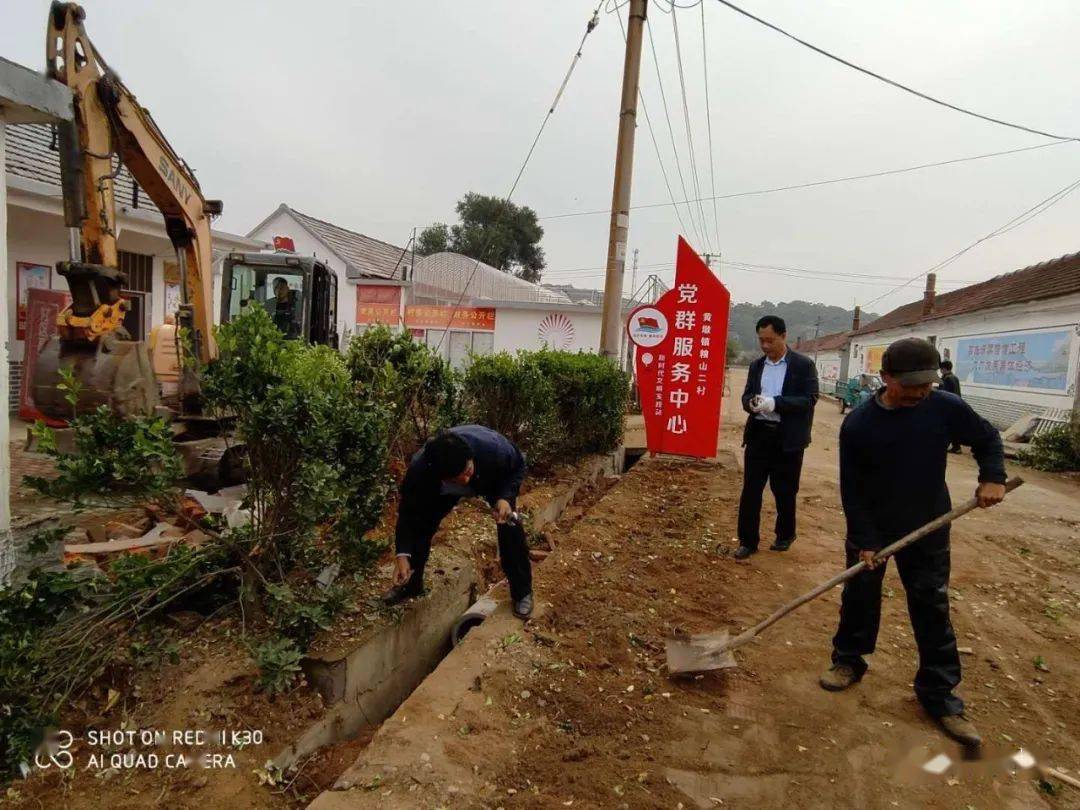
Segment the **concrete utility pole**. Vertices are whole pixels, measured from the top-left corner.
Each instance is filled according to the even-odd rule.
[[[630,197],[643,30],[647,12],[648,0],[630,0],[630,5],[621,100],[606,275],[604,292],[600,346],[600,353],[617,361],[620,351],[622,328],[622,293],[629,220]]]
[[[638,267],[639,249],[635,248],[633,252],[632,277],[631,288],[631,297],[635,296],[637,288],[636,287],[636,278]]]

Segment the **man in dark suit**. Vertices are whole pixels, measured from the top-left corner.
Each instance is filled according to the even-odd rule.
[[[796,538],[796,502],[804,451],[810,442],[813,411],[819,394],[817,370],[810,358],[789,349],[786,344],[786,323],[778,316],[766,316],[757,321],[756,330],[764,356],[751,363],[742,400],[743,409],[749,414],[744,433],[744,479],[738,518],[738,547],[734,555],[736,559],[745,559],[758,551],[760,515],[764,485],[768,482],[775,498],[777,511],[774,542],[770,550],[786,551]]]
[[[413,458],[401,486],[395,542],[396,560],[393,587],[382,597],[388,605],[421,595],[424,588],[423,579],[433,537],[442,521],[462,498],[481,497],[488,502],[497,525],[500,562],[508,580],[514,615],[526,619],[533,611],[532,576],[525,531],[515,514],[516,502],[526,471],[525,457],[510,440],[496,431],[477,425],[464,425],[449,429],[429,441]]]
[[[945,360],[940,363],[940,390],[956,395],[957,397],[961,397],[961,387],[959,379],[953,371],[953,364],[950,360]],[[960,442],[953,442],[950,448],[951,453],[958,454],[962,452],[962,448]]]

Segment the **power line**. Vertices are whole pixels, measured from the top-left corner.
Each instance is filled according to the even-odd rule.
[[[703,198],[701,201],[733,199],[737,198],[762,195],[882,177],[997,157],[1045,149],[1075,142],[1062,140],[1037,145],[940,161],[901,168],[788,185]],[[539,219],[544,220],[559,219],[610,213],[610,209],[594,209],[546,216]],[[665,207],[673,203],[661,202],[631,206],[631,210]],[[684,200],[684,205],[698,200]]]
[[[1080,187],[1080,179],[1077,179],[988,234],[973,242],[927,270],[911,278],[902,284],[863,305],[867,307],[896,292],[905,288],[919,279],[950,264],[980,244],[1010,231],[1025,224],[1048,210]]]
[[[709,91],[706,39],[705,8],[704,2],[700,2],[701,13],[703,66],[706,116],[708,128],[710,179],[710,190],[712,197],[712,203],[714,219],[714,226],[717,243],[717,250],[722,245],[718,224],[718,212],[716,196],[715,181],[714,141],[711,123],[711,105]]]
[[[647,126],[666,187],[680,225],[681,233],[687,233],[686,226],[679,209],[675,202],[675,197],[671,187],[669,177],[662,159],[658,142],[647,108],[644,96],[639,85],[638,97]],[[625,41],[627,37],[627,32],[618,8],[615,11]]]
[[[679,32],[677,22],[678,14],[672,13],[670,16],[672,21],[678,73],[688,148],[699,212],[705,237],[704,245],[709,252],[716,252],[709,244],[708,227],[701,201],[701,191],[690,118]]]
[[[728,0],[718,0],[721,4],[817,53],[841,64],[922,99],[972,117],[1018,130],[1062,141],[1075,141],[1075,137],[1058,135],[978,113],[971,110],[934,97],[851,62],[810,43],[771,23],[741,8]]]
[[[586,40],[599,23],[600,5],[594,11],[573,57],[568,71],[542,121],[509,191],[504,199],[505,204],[495,225],[499,225],[508,208],[510,200],[513,196],[543,132],[554,113],[559,102],[577,64],[580,60],[583,47]],[[459,297],[449,315],[448,323],[452,323],[454,315],[459,310],[479,267],[483,262],[494,241],[495,228],[493,228],[465,284]],[[450,330],[448,326],[443,332],[435,348],[436,353],[440,352],[442,344]]]
[[[692,226],[699,241],[702,241],[702,236],[693,218],[693,211],[688,200],[689,196],[677,149],[669,108],[659,67],[659,63],[651,30],[651,24],[646,20],[646,30],[648,34],[653,61],[669,133],[671,139],[672,149],[683,194],[684,200]],[[639,206],[631,206],[632,211]]]

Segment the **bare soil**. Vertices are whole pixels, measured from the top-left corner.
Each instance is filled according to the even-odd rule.
[[[963,652],[964,680],[959,690],[986,741],[983,762],[968,764],[917,704],[910,688],[917,660],[901,584],[892,566],[887,574],[881,633],[867,678],[846,693],[825,693],[816,679],[827,668],[839,603],[837,590],[808,605],[736,654],[740,666],[690,678],[671,679],[664,668],[663,640],[677,631],[741,630],[842,568],[844,523],[837,486],[836,439],[840,418],[834,402],[821,401],[799,495],[799,539],[788,553],[762,552],[743,563],[731,558],[741,476],[737,455],[742,416],[730,397],[719,464],[646,458],[565,531],[552,535],[558,551],[536,569],[537,615],[525,626],[494,616],[384,726],[352,771],[351,789],[324,795],[318,807],[834,807],[1049,808],[1080,807],[1080,792],[1057,782],[1041,786],[1031,772],[1011,773],[1003,759],[1023,746],[1043,764],[1080,776],[1080,488],[1068,478],[1018,469],[1028,482],[1001,506],[965,517],[953,527],[952,616]],[[974,490],[977,472],[970,455],[950,457],[949,480],[956,501]],[[939,777],[920,771],[921,765],[942,753],[955,763]],[[478,672],[470,687],[461,687],[461,673]],[[770,527],[774,514],[767,506],[762,526]]]

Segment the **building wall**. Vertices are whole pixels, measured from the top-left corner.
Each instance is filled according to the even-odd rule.
[[[832,350],[828,351],[812,352],[807,353],[812,359],[816,358],[820,389],[822,393],[835,393],[837,381],[841,379],[842,358],[839,350]]]
[[[356,331],[356,284],[347,280],[345,263],[333,253],[329,251],[323,243],[313,237],[286,211],[278,211],[275,215],[249,236],[260,241],[271,242],[274,236],[287,236],[293,239],[297,254],[318,258],[338,275],[338,295],[337,308],[338,332],[341,337],[343,347],[347,345],[348,337]]]
[[[494,350],[513,352],[520,350],[537,350],[546,347],[574,352],[582,351],[595,352],[599,349],[601,318],[600,308],[577,312],[568,312],[541,308],[531,309],[513,309],[496,306],[496,317]]]
[[[857,336],[852,339],[849,357],[851,374],[867,371],[875,372],[880,351],[891,342],[903,337],[934,338],[943,357],[947,354],[956,364],[960,341],[964,339],[1036,331],[1069,332],[1068,364],[1065,389],[1057,391],[987,385],[961,378],[963,394],[975,408],[998,427],[1004,429],[1025,413],[1039,413],[1047,409],[1070,409],[1074,407],[1078,364],[1080,355],[1080,294],[935,320],[904,328]]]
[[[14,566],[14,554],[10,531],[10,445],[9,441],[10,427],[8,418],[0,418],[0,585],[5,584]],[[8,266],[7,243],[8,233],[6,184],[0,183],[0,287],[4,292],[6,302],[12,300],[13,292],[10,288],[11,272]],[[0,378],[0,401],[9,399],[8,359],[11,348],[8,325],[10,306],[2,306],[0,310]],[[0,109],[0,168],[6,164],[6,143],[4,113]]]

